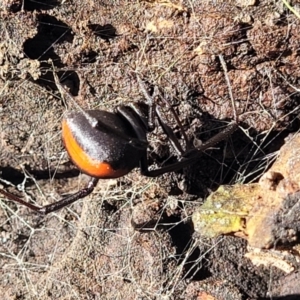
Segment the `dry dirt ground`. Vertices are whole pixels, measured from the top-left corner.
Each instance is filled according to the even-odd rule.
[[[137,169],[119,180],[102,180],[91,196],[57,212],[42,216],[1,197],[0,216],[1,243],[0,247],[1,299],[268,299],[291,299],[292,295],[300,297],[295,286],[299,279],[298,265],[294,265],[294,272],[287,275],[282,269],[272,266],[254,266],[246,256],[247,240],[231,236],[208,239],[194,236],[190,217],[206,196],[221,184],[255,182],[269,168],[286,136],[299,130],[300,42],[300,20],[280,1],[186,1],[166,0],[140,1],[112,0],[98,1],[60,0],[37,1],[2,0],[0,10],[0,101],[1,143],[0,160],[1,184],[8,190],[40,205],[56,201],[63,195],[77,191],[87,180],[70,162],[61,142],[61,120],[66,111],[74,108],[70,102],[62,97],[54,82],[53,71],[75,97],[80,107],[110,110],[121,103],[144,100],[136,79],[137,72],[149,88],[158,87],[165,98],[172,103],[182,122],[190,141],[196,145],[208,139],[227,126],[234,117],[224,70],[220,65],[219,54],[223,56],[227,66],[233,96],[240,118],[239,129],[227,139],[203,155],[201,160],[187,169],[154,178],[142,177]],[[149,136],[149,161],[155,166],[169,163],[177,159],[167,142],[166,138],[158,129]],[[167,121],[180,139],[177,123],[167,114]],[[289,1],[298,11],[297,1]]]

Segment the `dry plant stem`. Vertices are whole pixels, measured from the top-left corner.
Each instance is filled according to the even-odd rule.
[[[233,95],[231,85],[230,80],[228,76],[227,66],[224,59],[222,55],[219,55],[219,59],[221,63],[224,73],[228,89],[231,102],[233,110],[234,118],[235,123],[238,123],[238,118],[237,111]]]

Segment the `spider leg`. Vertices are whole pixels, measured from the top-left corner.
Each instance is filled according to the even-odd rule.
[[[164,132],[167,136],[172,146],[177,153],[182,156],[185,152],[179,142],[174,132],[163,120],[160,110],[160,105],[157,105],[146,89],[145,85],[139,76],[140,75],[136,75],[141,90],[145,97],[147,101],[147,105],[149,106],[149,114],[148,119],[149,127],[153,129],[155,128],[154,118],[157,117],[158,121]],[[181,123],[176,113],[171,105],[167,100],[163,98],[159,91],[158,91],[160,96],[163,100],[169,107],[174,117],[177,122],[180,129],[184,137],[186,144],[188,143],[187,138],[184,131]]]
[[[185,157],[190,157],[194,155],[199,155],[200,152],[205,151],[205,150],[214,146],[218,143],[226,139],[231,135],[238,129],[239,121],[239,120],[235,103],[232,91],[230,80],[228,74],[227,66],[225,61],[222,55],[219,55],[219,59],[224,72],[225,78],[227,85],[233,111],[233,120],[227,127],[207,141],[203,143],[200,147],[198,147],[195,149],[190,150],[185,153]]]
[[[228,75],[227,68],[226,64],[222,55],[218,55],[225,75],[225,77],[228,88],[233,110],[234,114],[234,120],[223,130],[210,139],[206,142],[204,142],[201,146],[194,149],[189,149],[185,152],[184,152],[182,160],[167,166],[166,166],[152,170],[148,170],[148,164],[147,157],[144,155],[142,158],[140,163],[141,173],[146,176],[151,177],[156,177],[161,175],[165,173],[176,171],[189,166],[190,165],[197,162],[201,157],[204,151],[212,147],[218,143],[226,139],[235,132],[238,128],[239,121],[231,87],[230,81]],[[173,147],[179,152],[183,151],[172,129],[162,121],[159,111],[160,110],[156,110],[156,116],[157,116],[161,126],[168,137]],[[176,118],[177,122],[180,127],[180,122],[176,113],[173,110],[173,114]],[[146,92],[146,88],[142,89],[144,95]],[[147,99],[151,98],[148,93]],[[189,145],[186,138],[187,148]],[[181,129],[183,131],[182,126]]]
[[[184,158],[180,161],[163,167],[152,170],[148,170],[148,161],[146,156],[142,156],[140,163],[141,173],[145,176],[152,177],[156,177],[169,172],[173,172],[184,168],[197,162],[201,157],[204,151],[212,147],[221,141],[227,138],[238,128],[238,124],[234,122],[228,126],[222,131],[196,149],[191,150],[186,153]]]
[[[11,200],[27,207],[34,211],[35,211],[43,215],[45,215],[58,210],[80,199],[85,197],[91,193],[94,189],[98,182],[98,178],[91,178],[86,187],[73,194],[67,196],[54,203],[49,204],[41,207],[34,205],[23,200],[15,195],[5,191],[6,190],[0,189],[0,194],[2,194],[7,198]]]
[[[174,119],[175,119],[180,130],[182,136],[185,142],[185,145],[186,151],[192,148],[192,146],[188,138],[181,122],[179,118],[177,113],[175,112],[174,108],[168,100],[162,95],[160,90],[158,89],[157,88],[158,92],[158,96],[159,95],[161,100],[168,106],[170,110],[173,115]]]

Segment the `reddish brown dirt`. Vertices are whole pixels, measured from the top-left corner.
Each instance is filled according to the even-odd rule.
[[[284,272],[274,267],[257,267],[244,257],[247,242],[235,237],[222,237],[212,240],[193,238],[193,231],[189,218],[204,197],[223,183],[248,182],[257,180],[273,161],[287,134],[299,130],[299,74],[300,20],[279,1],[157,1],[56,1],[4,0],[0,12],[0,110],[1,140],[0,161],[1,183],[7,189],[41,205],[59,200],[61,194],[69,194],[83,186],[87,179],[70,163],[61,142],[60,133],[63,114],[72,106],[58,91],[54,82],[53,69],[76,98],[81,107],[111,110],[114,106],[131,101],[144,100],[136,79],[135,72],[139,73],[148,86],[158,86],[164,95],[174,106],[191,141],[197,145],[215,135],[234,118],[224,71],[217,56],[223,56],[227,66],[230,85],[240,118],[240,129],[225,141],[205,153],[202,160],[182,171],[151,179],[141,176],[137,170],[118,180],[101,181],[93,194],[87,198],[46,217],[40,216],[23,207],[1,198],[0,215],[1,242],[0,247],[1,294],[4,299],[205,299],[205,295],[219,299],[259,299],[298,293],[293,286],[284,288]],[[157,131],[150,135],[149,159],[155,166],[177,159],[161,132]],[[168,122],[179,136],[177,123],[169,117]]]

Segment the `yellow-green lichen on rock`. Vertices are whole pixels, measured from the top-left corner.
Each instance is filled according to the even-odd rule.
[[[209,238],[213,238],[223,234],[227,234],[239,232],[243,233],[245,230],[245,221],[253,205],[253,201],[257,201],[257,184],[250,184],[248,185],[240,185],[230,186],[228,185],[220,186],[218,190],[209,196],[203,205],[193,214],[192,219],[195,231],[200,233],[201,235]],[[247,201],[243,200],[247,198]]]

